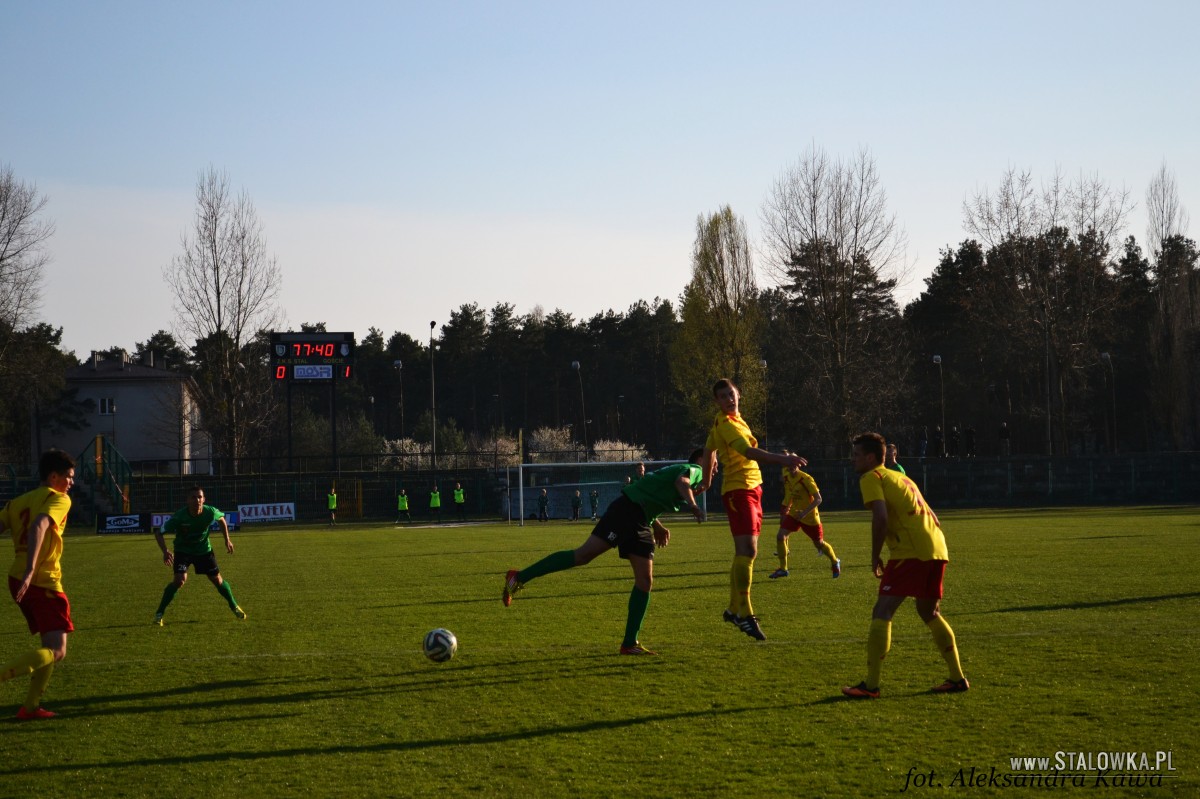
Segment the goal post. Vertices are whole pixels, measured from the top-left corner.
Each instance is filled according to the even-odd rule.
[[[582,503],[580,518],[591,518],[590,496],[592,491],[598,492],[597,513],[602,514],[609,503],[616,499],[629,478],[636,478],[636,468],[640,462],[645,465],[647,473],[668,466],[687,462],[683,460],[558,463],[522,463],[518,466],[516,492],[511,485],[506,495],[507,501],[506,515],[510,518],[516,517],[522,527],[527,519],[538,519],[538,499],[542,490],[546,490],[548,519],[571,519],[571,501],[577,490]],[[705,497],[698,494],[696,498],[702,509],[707,510]]]

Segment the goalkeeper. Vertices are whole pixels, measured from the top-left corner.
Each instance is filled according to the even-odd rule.
[[[687,506],[698,522],[703,521],[703,512],[697,504],[694,492],[702,481],[703,473],[699,464],[704,450],[696,449],[687,463],[659,469],[624,487],[621,494],[609,505],[585,542],[578,549],[554,552],[523,570],[511,570],[506,574],[503,596],[504,606],[510,606],[514,595],[533,579],[555,572],[586,564],[615,546],[620,557],[629,560],[634,574],[634,585],[629,598],[625,635],[619,651],[624,655],[656,655],[639,643],[638,638],[647,610],[652,584],[652,564],[655,546],[667,547],[671,533],[657,518],[664,512],[676,512]]]

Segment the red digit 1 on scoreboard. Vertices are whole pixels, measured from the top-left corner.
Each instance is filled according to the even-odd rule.
[[[346,365],[342,368],[344,369],[344,373],[343,377],[348,380],[351,376],[351,365]]]

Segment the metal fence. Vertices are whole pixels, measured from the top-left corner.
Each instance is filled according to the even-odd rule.
[[[395,517],[397,493],[405,488],[414,520],[433,518],[428,503],[430,490],[436,482],[441,492],[443,520],[454,516],[453,483],[461,482],[466,493],[468,515],[474,519],[504,519],[506,487],[516,488],[516,468],[444,465],[439,456],[439,469],[348,469],[305,472],[266,474],[157,476],[135,472],[128,485],[131,512],[168,512],[183,507],[191,485],[203,485],[209,502],[225,510],[235,510],[239,504],[294,501],[298,521],[319,522],[327,517],[326,495],[335,484],[339,495],[339,519],[381,520]],[[1193,453],[1163,453],[1122,456],[902,459],[902,463],[935,509],[1080,505],[1200,504],[1200,464]],[[812,461],[806,469],[821,488],[824,510],[849,510],[862,508],[857,476],[846,460]],[[37,481],[26,466],[1,466],[0,503],[34,486]],[[781,504],[782,492],[778,467],[764,467],[764,507],[770,514]],[[94,523],[95,504],[87,502],[80,488],[72,523],[80,526]],[[707,498],[709,509],[720,509],[719,479]]]

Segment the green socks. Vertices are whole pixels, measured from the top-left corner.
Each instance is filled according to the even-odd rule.
[[[631,647],[638,643],[638,638],[648,607],[650,592],[644,591],[635,586],[631,592],[628,605],[628,612],[626,629],[622,647]]]
[[[544,575],[572,568],[576,565],[575,560],[574,550],[563,550],[549,555],[518,573],[517,578],[522,584]]]
[[[231,586],[227,580],[222,580],[221,584],[216,586],[217,590],[225,599],[231,609],[237,608],[237,603],[232,592]]]
[[[173,581],[165,587],[160,604],[156,612],[157,615],[163,615],[167,607],[173,599],[180,588]]]

